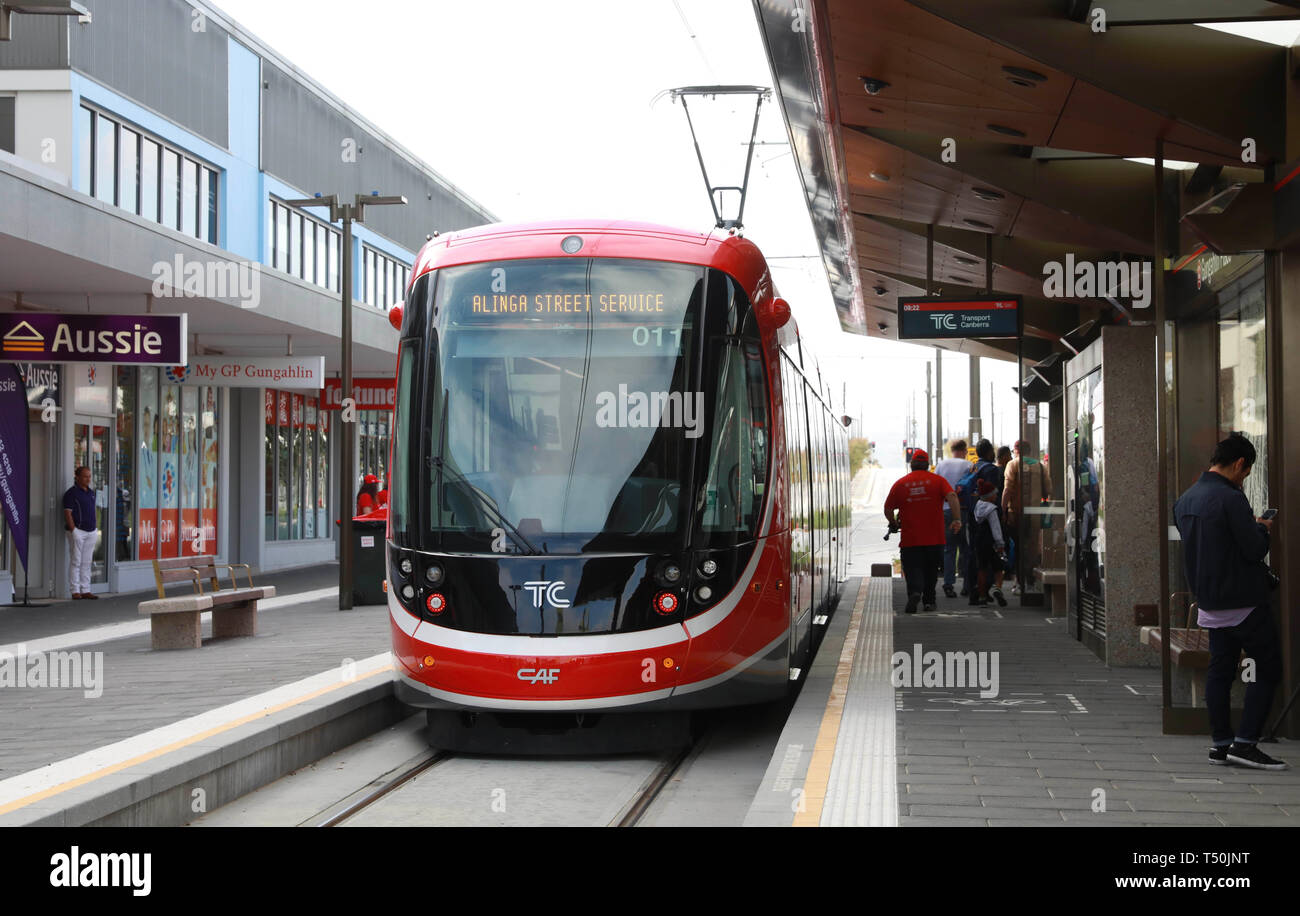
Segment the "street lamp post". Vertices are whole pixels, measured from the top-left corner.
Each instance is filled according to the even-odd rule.
[[[312,198],[283,201],[287,205],[301,208],[314,207],[329,207],[330,222],[342,222],[341,282],[342,290],[341,370],[342,376],[340,403],[343,408],[352,394],[352,222],[363,222],[364,207],[382,205],[406,205],[407,199],[403,196],[380,196],[377,191],[369,195],[356,195],[353,203],[340,203],[338,195],[316,195]],[[352,494],[355,471],[354,466],[355,432],[353,421],[344,420],[339,492],[341,501],[340,532],[339,610],[348,610],[353,607]]]

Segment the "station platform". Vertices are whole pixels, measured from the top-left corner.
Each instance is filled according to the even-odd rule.
[[[1158,670],[1109,668],[1061,630],[1065,623],[1037,608],[970,608],[964,599],[943,599],[934,614],[902,615],[905,598],[901,578],[851,578],[797,700],[783,724],[777,720],[750,778],[730,778],[747,826],[1300,826],[1300,760],[1296,742],[1283,741],[1267,749],[1296,768],[1281,773],[1212,766],[1205,760],[1206,738],[1161,735]],[[5,685],[0,700],[7,740],[0,747],[0,825],[182,824],[411,716],[393,696],[386,610],[380,605],[337,611],[336,565],[258,576],[257,583],[277,586],[278,597],[262,602],[257,638],[210,639],[198,651],[153,651],[136,606],[148,593],[0,612],[0,665],[67,652],[91,665],[92,677],[77,685]],[[925,659],[925,653],[975,653],[997,677],[959,687],[892,684],[894,652]],[[741,766],[731,757],[717,766]]]
[[[126,823],[173,823],[199,801],[207,808],[296,763],[284,758],[292,745],[302,761],[322,757],[320,724],[327,718],[353,712],[357,722],[341,732],[360,735],[397,717],[401,711],[391,696],[391,669],[386,607],[368,606],[341,613],[337,604],[337,564],[255,576],[256,585],[275,585],[277,596],[260,602],[257,637],[211,639],[211,622],[205,619],[203,647],[193,651],[151,651],[148,618],[139,617],[137,604],[156,596],[150,592],[0,611],[0,663],[23,671],[28,683],[6,684],[0,695],[6,740],[0,744],[0,825],[94,823],[147,793],[158,793],[157,778],[175,779],[174,796],[166,803],[177,812],[137,811]],[[273,715],[279,729],[298,729],[290,745],[272,740],[265,726]],[[64,666],[59,684],[52,681],[59,657],[74,660],[79,681]],[[35,656],[43,656],[48,669],[41,684],[32,667]],[[203,796],[192,798],[198,775],[204,776]]]
[[[902,614],[907,595],[901,577],[859,578],[846,593],[777,746],[744,824],[755,826],[1300,826],[1300,742],[1284,740],[1265,746],[1269,754],[1293,765],[1289,771],[1264,771],[1207,763],[1208,737],[1162,735],[1159,669],[1109,667],[1063,631],[1065,623],[1041,608],[996,607],[970,607],[966,598],[946,599],[940,591],[936,613]],[[913,673],[927,667],[926,653],[974,653],[987,664],[967,686],[892,685],[894,652],[905,652]]]

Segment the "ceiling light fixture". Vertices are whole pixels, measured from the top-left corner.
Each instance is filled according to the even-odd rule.
[[[868,94],[873,96],[878,94],[885,89],[889,88],[890,83],[879,79],[863,76],[861,79],[865,90]]]
[[[1005,194],[999,191],[993,189],[981,187],[974,187],[971,192],[978,198],[987,201],[997,201],[1005,198]]]
[[[1021,138],[1028,136],[1025,132],[1013,127],[1005,125],[993,123],[986,124],[987,130],[1003,135]]]
[[[986,222],[969,218],[964,218],[962,222],[976,229],[992,231],[995,227]]]
[[[1030,69],[1016,66],[1004,65],[1001,70],[1010,78],[1013,78],[1028,81],[1032,83],[1041,83],[1047,81],[1048,77],[1040,72]]]
[[[882,286],[878,285],[873,287],[873,292],[878,296],[883,296],[887,293],[887,289]]]
[[[891,176],[887,173],[877,170],[873,170],[869,172],[869,177],[878,182],[886,183],[891,180]]]

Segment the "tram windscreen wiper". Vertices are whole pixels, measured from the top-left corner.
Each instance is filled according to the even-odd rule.
[[[439,500],[442,501],[443,473],[451,476],[454,482],[463,484],[463,490],[468,491],[489,514],[493,520],[511,535],[512,539],[529,554],[538,555],[538,551],[504,515],[492,500],[480,490],[462,473],[447,463],[442,456],[445,443],[447,424],[447,409],[449,392],[445,391],[439,437],[438,455],[431,460],[439,475],[437,491]]]

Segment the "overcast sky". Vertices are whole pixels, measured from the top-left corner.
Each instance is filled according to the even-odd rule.
[[[704,230],[714,222],[681,106],[662,94],[669,88],[703,84],[773,84],[750,0],[576,0],[553,4],[527,0],[275,0],[215,0],[218,7],[506,222],[587,215],[644,220]],[[840,332],[777,104],[762,105],[744,232],[769,258],[778,289],[791,303],[797,322],[822,359],[837,401],[847,388],[846,414],[864,417],[867,437],[892,445],[888,463],[900,463],[905,417],[914,399],[920,416],[918,438],[924,440],[924,363],[934,348],[869,339]],[[741,168],[754,108],[749,104],[691,107],[697,128],[711,133],[710,167],[731,149],[731,166]],[[1014,364],[984,359],[981,384],[987,433],[989,384],[996,388],[998,440],[1014,421]],[[953,433],[964,431],[968,413],[967,357],[949,354],[945,360],[944,423]],[[726,183],[719,164],[714,184]]]

